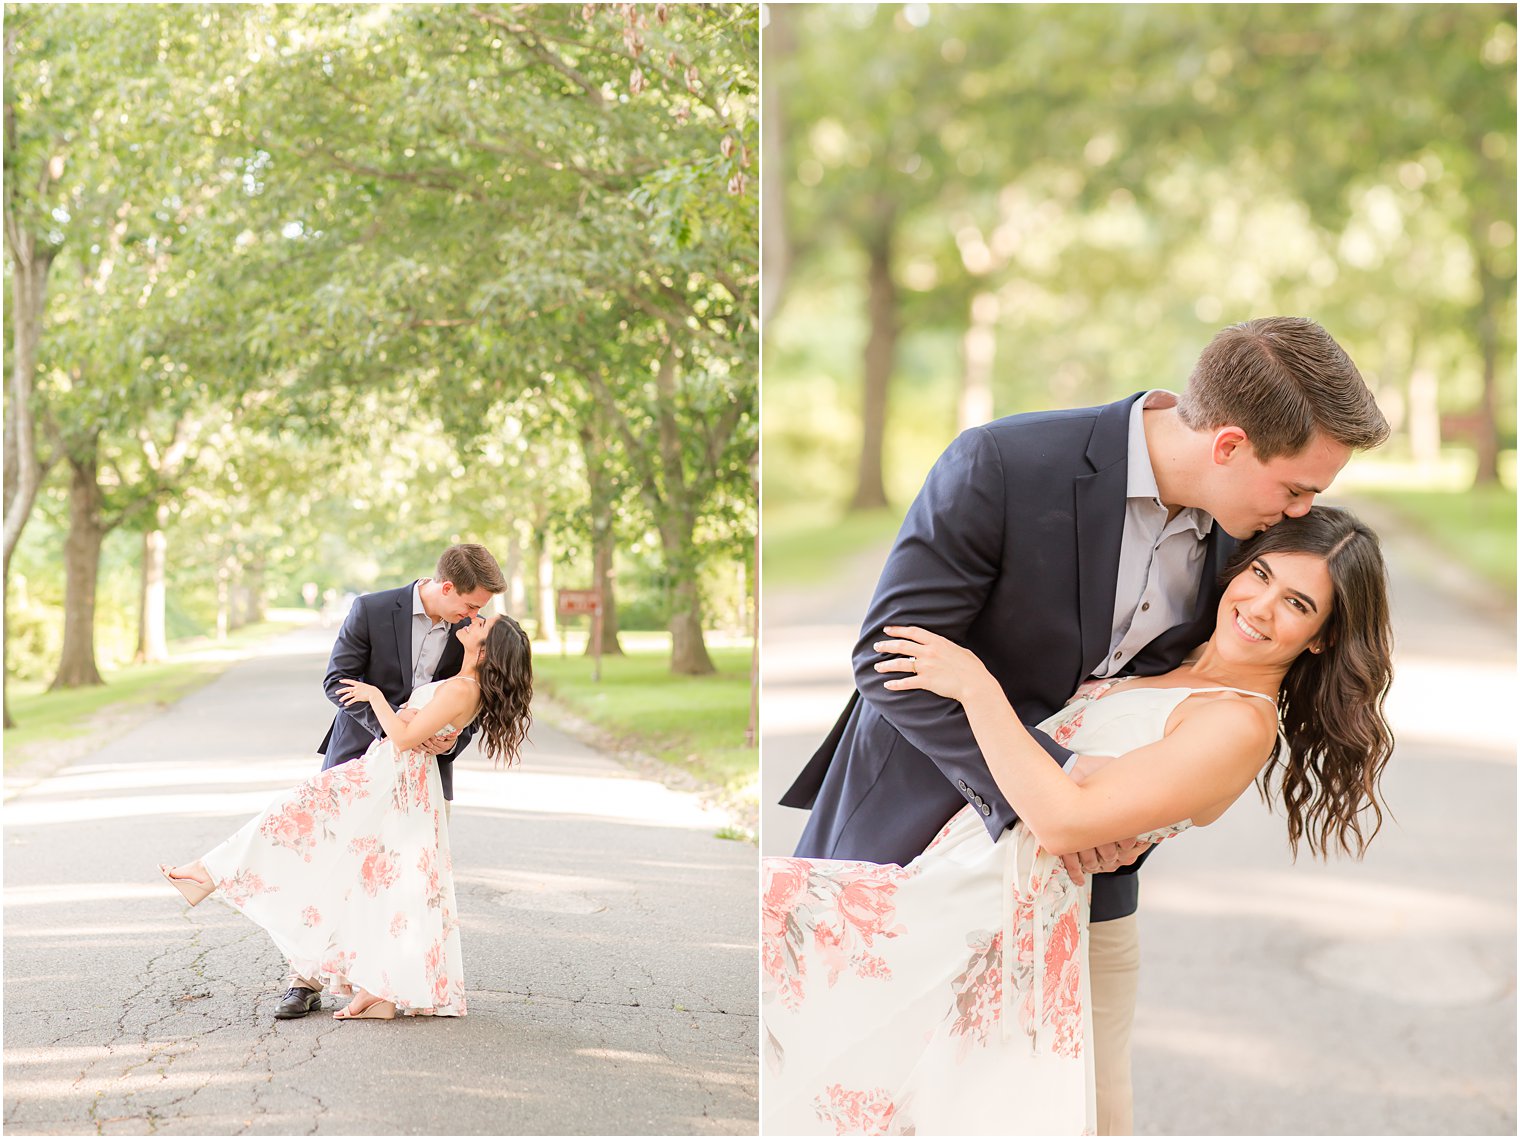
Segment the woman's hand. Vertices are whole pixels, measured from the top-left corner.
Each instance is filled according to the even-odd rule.
[[[376,686],[357,680],[343,679],[340,683],[339,699],[343,705],[347,706],[362,702],[368,703],[382,694]]]
[[[974,693],[990,684],[997,687],[990,674],[975,654],[941,636],[917,627],[886,626],[883,632],[893,639],[876,642],[872,648],[885,654],[901,654],[873,665],[876,671],[886,673],[906,673],[910,675],[885,681],[883,686],[892,690],[924,689],[963,703]]]

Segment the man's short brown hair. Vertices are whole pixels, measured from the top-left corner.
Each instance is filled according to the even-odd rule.
[[[1235,324],[1217,333],[1201,354],[1177,407],[1179,418],[1191,429],[1201,431],[1234,424],[1244,430],[1259,461],[1300,453],[1317,431],[1352,449],[1371,449],[1386,440],[1390,429],[1359,372],[1344,350],[1320,325],[1303,317],[1270,317]]]
[[[469,594],[483,587],[493,594],[503,593],[508,586],[496,560],[482,544],[456,544],[445,550],[438,560],[435,575],[439,582],[451,582],[459,593]]]

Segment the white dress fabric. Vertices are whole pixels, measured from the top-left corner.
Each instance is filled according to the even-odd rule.
[[[970,805],[954,816],[923,854],[904,867],[833,860],[765,858],[762,905],[763,1133],[837,1135],[1094,1134],[1095,1106],[1087,967],[1088,886],[1074,886],[1059,859],[1043,850],[1021,822],[994,842]],[[1086,684],[1065,708],[1038,725],[1059,743],[1083,755],[1119,755],[1160,739],[1172,710],[1200,688],[1119,687],[1111,680]],[[1153,842],[1176,835],[1192,824],[1186,820],[1148,836]]]
[[[464,1016],[466,1007],[451,857],[440,775],[434,757],[417,749],[399,752],[386,740],[376,740],[365,754],[298,784],[201,859],[216,883],[218,896],[266,929],[297,975],[320,981],[339,995],[360,987],[412,1014]],[[422,709],[446,681],[435,681],[415,689],[404,707]]]

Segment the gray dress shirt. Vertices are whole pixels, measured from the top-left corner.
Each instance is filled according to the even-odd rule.
[[[1134,403],[1130,419],[1126,509],[1117,580],[1111,640],[1107,656],[1094,672],[1097,677],[1117,676],[1133,656],[1163,631],[1190,619],[1198,599],[1199,577],[1206,552],[1206,540],[1214,524],[1212,517],[1199,508],[1183,508],[1170,518],[1168,507],[1162,503],[1144,432],[1143,410],[1175,406],[1176,394],[1158,388]]]
[[[411,651],[413,688],[431,681],[440,661],[449,631],[449,623],[443,620],[435,621],[427,615],[422,602],[419,582],[414,586],[413,595]]]

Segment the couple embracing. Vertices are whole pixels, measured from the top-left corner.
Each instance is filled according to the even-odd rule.
[[[276,1019],[298,1018],[320,1007],[323,987],[351,998],[335,1019],[393,1019],[397,1014],[465,1016],[466,1008],[448,829],[453,760],[479,731],[484,752],[500,763],[514,760],[531,721],[532,672],[530,640],[512,617],[479,615],[506,586],[497,562],[483,546],[465,543],[448,548],[438,560],[435,577],[358,598],[338,634],[322,687],[339,711],[321,745],[322,772],[283,794],[229,838],[194,862],[159,869],[192,906],[214,893],[264,927],[291,966],[289,987],[275,1010]]]
[[[1156,843],[1219,818],[1253,781],[1285,804],[1290,846],[1362,852],[1382,821],[1376,783],[1393,745],[1381,708],[1392,673],[1385,571],[1375,534],[1344,511],[1312,506],[1356,450],[1380,445],[1389,429],[1350,358],[1318,324],[1298,318],[1262,318],[1223,330],[1205,348],[1182,395],[1155,389],[1100,407],[1012,416],[963,433],[932,468],[888,558],[853,657],[858,693],[782,802],[813,810],[794,858],[766,858],[762,886],[764,1131],[774,1134],[1132,1133],[1129,1043],[1139,961],[1137,871]]]

